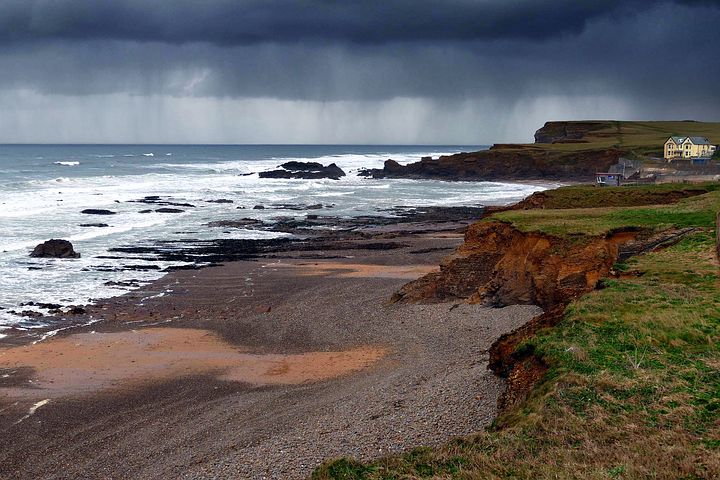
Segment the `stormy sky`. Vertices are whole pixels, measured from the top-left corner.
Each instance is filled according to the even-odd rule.
[[[533,131],[547,120],[608,118],[720,120],[720,0],[699,0],[91,0],[0,0],[0,142],[153,143],[379,143],[472,144],[531,140]]]

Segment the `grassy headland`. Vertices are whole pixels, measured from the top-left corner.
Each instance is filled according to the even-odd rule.
[[[617,148],[640,155],[662,155],[664,142],[672,135],[709,137],[711,141],[720,142],[720,122],[672,121],[613,121],[566,122],[549,122],[537,132],[561,139],[555,143],[538,143],[532,144],[548,150],[573,151],[580,151],[590,149]],[[568,135],[568,130],[571,137],[581,137],[565,139],[560,138]]]
[[[720,211],[720,184],[706,184],[689,186],[673,184],[630,187],[600,188],[583,186],[565,187],[549,192],[550,205],[563,208],[552,208],[521,210],[511,210],[495,214],[485,220],[499,220],[511,223],[522,231],[535,231],[559,236],[574,235],[601,235],[613,230],[629,227],[656,228],[673,227],[710,227],[714,225],[716,212]],[[652,204],[652,200],[659,196],[670,196],[675,193],[693,189],[695,193],[702,190],[708,193],[687,198],[671,204]]]
[[[602,280],[599,288],[569,304],[557,326],[537,332],[517,348],[531,353],[548,367],[543,379],[535,385],[526,399],[503,412],[489,431],[433,449],[426,448],[364,464],[348,459],[332,461],[317,469],[313,479],[481,478],[513,479],[550,478],[556,479],[669,478],[703,479],[720,478],[720,272],[715,251],[715,215],[720,209],[719,185],[705,185],[708,193],[681,200],[673,205],[609,206],[606,202],[618,194],[611,189],[572,187],[579,190],[559,190],[553,195],[579,199],[567,209],[515,210],[495,214],[491,219],[510,222],[522,230],[579,238],[601,235],[615,229],[638,227],[649,229],[691,226],[699,229],[672,247],[638,256],[615,266],[616,277]],[[672,191],[672,185],[626,190],[629,196]],[[586,205],[587,198],[593,198],[597,207]]]
[[[438,159],[426,158],[403,166],[391,160],[386,162],[383,169],[370,169],[365,174],[378,178],[435,178],[449,180],[535,179],[542,180],[554,179],[581,182],[594,182],[595,173],[606,171],[621,158],[630,158],[652,163],[655,169],[673,171],[673,167],[660,160],[651,160],[662,157],[664,143],[670,135],[704,136],[720,144],[720,123],[695,122],[580,121],[576,122],[548,122],[535,133],[535,143],[519,144],[495,144],[489,150],[444,156]]]

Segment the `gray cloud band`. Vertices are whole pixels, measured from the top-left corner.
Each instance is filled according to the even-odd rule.
[[[0,3],[0,90],[29,89],[44,93],[70,95],[125,93],[142,96],[159,94],[172,96],[270,98],[318,101],[371,101],[402,97],[424,98],[438,101],[489,98],[500,104],[554,95],[572,97],[607,95],[644,105],[644,111],[682,106],[682,112],[720,108],[720,95],[715,88],[719,77],[720,11],[717,1],[627,1],[579,2],[423,0],[374,2],[282,1],[189,1],[5,0]]]
[[[380,2],[363,0],[329,1],[325,0],[157,0],[150,2],[143,0],[5,0],[0,5],[0,40],[6,43],[51,40],[115,40],[174,43],[205,42],[220,45],[245,45],[261,43],[307,42],[312,43],[335,42],[361,44],[380,44],[390,42],[424,42],[508,39],[528,39],[543,40],[581,32],[589,21],[602,17],[640,13],[660,4],[680,4],[716,7],[718,2],[705,0],[613,0],[594,1],[556,0],[551,2],[531,0],[384,0]]]

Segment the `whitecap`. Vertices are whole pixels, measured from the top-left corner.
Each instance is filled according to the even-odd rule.
[[[148,157],[154,157],[154,153],[144,153],[141,155]]]
[[[55,165],[70,166],[75,166],[80,165],[80,162],[78,161],[57,161],[53,162]]]

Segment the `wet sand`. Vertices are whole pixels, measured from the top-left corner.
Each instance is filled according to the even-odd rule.
[[[95,324],[58,333],[58,337],[32,345],[5,347],[0,352],[0,478],[304,478],[325,458],[348,455],[366,459],[422,445],[431,445],[480,430],[492,421],[504,383],[487,370],[488,348],[498,336],[523,324],[539,311],[526,305],[495,309],[466,304],[400,305],[387,302],[393,292],[405,282],[435,268],[446,251],[433,249],[456,247],[463,238],[458,232],[397,236],[403,247],[391,250],[333,250],[331,259],[307,260],[308,252],[230,263],[220,267],[175,272],[146,287],[88,310]]]
[[[248,349],[231,345],[210,331],[186,328],[149,328],[124,332],[75,334],[33,345],[0,350],[0,371],[11,372],[18,369],[29,368],[33,371],[32,388],[0,388],[1,392],[9,397],[54,400],[65,397],[131,388],[142,388],[143,385],[184,376],[207,375],[222,380],[245,383],[257,386],[295,384],[325,380],[367,367],[384,356],[384,349],[379,347],[367,347],[335,352],[310,352],[298,354],[253,354]]]

